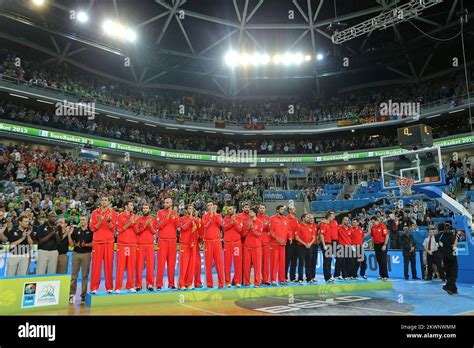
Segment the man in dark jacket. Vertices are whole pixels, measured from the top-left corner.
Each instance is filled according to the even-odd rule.
[[[408,269],[409,263],[411,266],[412,280],[418,280],[416,272],[416,261],[415,242],[413,236],[409,234],[409,229],[406,225],[403,229],[403,234],[400,239],[403,256],[404,264],[404,274],[405,280],[409,280]]]
[[[446,276],[446,285],[443,286],[443,290],[449,293],[447,294],[453,295],[458,293],[456,283],[458,270],[457,249],[457,234],[453,231],[447,229],[444,223],[439,223],[438,228],[439,233],[437,236],[437,240],[443,263]]]

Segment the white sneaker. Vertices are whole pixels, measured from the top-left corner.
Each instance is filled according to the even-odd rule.
[[[137,290],[134,288],[132,288],[130,289],[127,290],[133,293],[137,293]]]
[[[116,295],[117,294],[120,294],[121,290],[119,289],[115,290]]]
[[[70,304],[74,304],[75,302],[75,295],[70,295],[69,298],[69,302]]]
[[[108,294],[112,294],[113,292],[113,290],[107,290],[107,291]]]
[[[94,295],[97,294],[97,290],[92,290],[91,293],[92,294]]]

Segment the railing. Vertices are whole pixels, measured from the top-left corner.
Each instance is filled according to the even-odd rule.
[[[236,121],[225,117],[216,117],[204,118],[196,115],[192,116],[187,115],[183,115],[165,110],[165,114],[156,113],[145,111],[141,108],[131,106],[126,108],[123,101],[117,102],[97,97],[83,99],[100,103],[107,106],[129,111],[138,114],[136,115],[151,116],[159,119],[176,121],[177,117],[188,121],[206,124],[213,124],[217,121],[223,121],[227,124],[239,126],[243,126],[249,124],[249,122],[241,120]],[[0,74],[0,81],[6,81],[10,83],[48,92],[60,95],[60,98],[67,97],[71,97],[80,99],[80,96],[59,88],[44,86],[33,84],[28,81],[18,79],[14,77]],[[329,119],[325,120],[315,120],[311,121],[305,120],[295,120],[279,121],[265,120],[257,122],[267,125],[279,126],[298,125],[322,125],[334,123],[340,121],[344,121],[351,120],[351,117],[339,116],[333,116]],[[426,103],[420,106],[425,109],[449,103],[453,98],[450,97]],[[372,122],[376,122],[376,114],[370,114],[364,115],[358,115],[358,117],[372,118]],[[467,93],[466,93],[455,98],[459,99],[463,99],[467,98]],[[316,118],[320,116],[314,112],[310,112],[311,117]]]

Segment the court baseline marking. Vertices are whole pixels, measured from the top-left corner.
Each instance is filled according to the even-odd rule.
[[[222,316],[227,316],[224,314],[215,312],[207,310],[192,306],[184,304],[185,303],[177,303],[188,308],[201,311],[206,312],[210,314]]]

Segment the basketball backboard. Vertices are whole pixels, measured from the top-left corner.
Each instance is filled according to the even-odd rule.
[[[383,189],[392,189],[400,187],[396,179],[405,178],[413,179],[415,186],[440,185],[445,183],[444,171],[442,169],[441,151],[439,147],[432,147],[413,151],[409,151],[403,150],[396,154],[381,157],[381,177]]]

